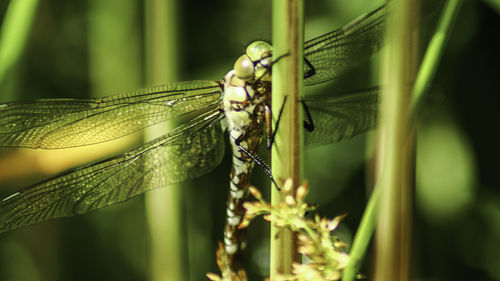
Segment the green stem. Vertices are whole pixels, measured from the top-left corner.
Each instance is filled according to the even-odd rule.
[[[0,29],[0,86],[2,84],[8,71],[17,63],[26,43],[26,40],[32,24],[38,3],[38,0],[11,0]]]
[[[380,191],[380,207],[378,211],[378,225],[375,243],[375,265],[374,280],[409,280],[409,266],[411,230],[413,182],[412,178],[414,163],[414,133],[412,129],[410,115],[411,85],[416,73],[416,49],[417,43],[412,33],[416,24],[415,8],[418,4],[418,0],[394,0],[393,5],[393,11],[387,21],[387,45],[383,54],[381,82],[384,86],[381,92],[380,121],[377,167],[377,178],[386,177],[386,182]]]
[[[432,38],[421,65],[418,73],[412,97],[411,110],[413,117],[420,112],[420,108],[434,76],[443,51],[448,38],[451,32],[454,20],[458,13],[463,0],[451,0],[447,2],[439,22],[437,30]],[[377,213],[380,194],[380,190],[384,184],[382,183],[383,178],[380,178],[376,185],[368,203],[353,243],[350,253],[350,259],[344,271],[343,277],[342,281],[351,281],[355,279],[356,275],[359,270],[377,222]]]
[[[377,223],[379,198],[381,181],[379,181],[375,187],[368,202],[359,227],[356,233],[350,253],[349,260],[343,274],[342,281],[353,281],[356,277],[369,244]]]
[[[300,119],[299,97],[303,90],[303,0],[273,0],[273,61],[282,55],[288,54],[273,65],[272,106],[274,111],[272,123],[276,123],[277,112],[283,107],[283,112],[272,151],[272,169],[274,177],[278,180],[278,184],[282,186],[284,179],[292,178],[295,187],[299,184],[302,174],[301,170],[302,146],[302,126]],[[291,274],[292,263],[298,260],[295,236],[291,230],[284,228],[271,227],[271,280],[278,274]],[[283,199],[281,193],[273,187],[271,200],[273,205],[277,205]],[[287,102],[284,104],[285,96]]]
[[[458,12],[462,4],[463,0],[448,0],[439,21],[437,29],[432,38],[427,49],[418,74],[416,80],[413,90],[411,107],[413,116],[419,113],[426,95],[436,73],[438,64],[439,63],[445,48],[445,45],[451,33],[452,27],[458,14]]]
[[[167,280],[185,280],[184,267],[186,255],[184,253],[182,234],[181,210],[182,206],[181,192],[187,183],[183,183],[152,191],[146,194],[146,205],[147,217],[150,235],[149,245],[150,265],[150,280],[156,281]],[[162,84],[177,80],[178,62],[177,35],[177,0],[147,0],[145,4],[145,30],[146,37],[145,54],[146,85],[150,86]],[[172,120],[162,128],[149,128],[146,132],[148,139],[161,135],[175,124]]]
[[[138,14],[134,13],[135,7],[132,1],[125,3],[118,0],[109,1],[92,0],[88,1],[89,9],[88,34],[89,68],[89,76],[91,88],[91,96],[98,97],[106,96],[127,89],[137,88],[142,86],[139,69],[142,62],[137,58],[140,51],[140,44],[137,42],[140,32],[139,28],[134,28],[138,23]],[[120,5],[120,9],[116,9],[116,5]],[[119,48],[120,52],[115,51]]]

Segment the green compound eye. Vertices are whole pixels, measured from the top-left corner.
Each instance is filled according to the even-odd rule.
[[[246,52],[247,56],[253,61],[257,61],[266,57],[270,57],[271,55],[272,50],[272,46],[268,43],[264,41],[257,41],[253,42],[247,47]]]
[[[240,79],[245,81],[249,81],[253,79],[254,77],[254,65],[251,59],[246,55],[241,55],[237,60],[234,65],[234,72],[236,77]]]

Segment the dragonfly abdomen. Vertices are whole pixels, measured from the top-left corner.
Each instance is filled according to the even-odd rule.
[[[251,173],[253,166],[253,161],[249,158],[238,158],[233,155],[233,165],[230,176],[230,191],[228,196],[226,225],[224,231],[224,243],[226,251],[228,255],[229,263],[234,271],[237,271],[241,266],[241,254],[245,247],[245,229],[238,229],[238,226],[242,220],[246,210],[243,208],[243,204],[246,199],[250,182]]]

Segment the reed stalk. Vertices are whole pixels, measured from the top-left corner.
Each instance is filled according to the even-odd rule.
[[[273,66],[272,102],[273,114],[273,129],[275,126],[278,113],[283,106],[283,111],[272,150],[272,172],[281,187],[285,179],[292,178],[295,187],[300,183],[302,176],[302,169],[301,165],[303,140],[302,135],[302,122],[299,104],[300,97],[303,92],[303,0],[273,0],[273,61],[279,60]],[[291,274],[292,263],[298,260],[295,235],[288,229],[271,226],[271,280],[278,274]],[[283,200],[282,194],[272,186],[272,204],[276,205]]]
[[[462,0],[449,0],[446,4],[439,21],[437,29],[432,37],[419,70],[413,90],[411,105],[412,122],[416,120],[421,109],[423,102],[429,91],[428,91],[434,77],[448,38],[451,33],[454,21],[462,4]],[[378,205],[380,194],[379,190],[385,185],[383,177],[379,178],[363,215],[363,217],[354,239],[353,245],[350,252],[350,259],[342,277],[344,281],[351,281],[355,279],[360,268],[378,219]]]
[[[20,58],[26,44],[27,38],[33,22],[38,4],[38,0],[11,0],[1,25],[0,30],[0,85],[1,87],[9,70],[16,65]]]
[[[181,191],[186,183],[182,183],[162,188],[146,194],[146,208],[148,224],[150,232],[149,250],[150,258],[150,280],[156,281],[171,280],[184,280],[184,271],[185,257],[183,247],[181,213]],[[177,2],[173,0],[164,1],[160,0],[147,0],[145,4],[145,23],[146,43],[145,49],[146,57],[146,85],[151,86],[176,81],[178,69],[177,30]],[[163,128],[157,131],[147,129],[146,133],[149,139],[163,134],[176,124],[172,121]]]

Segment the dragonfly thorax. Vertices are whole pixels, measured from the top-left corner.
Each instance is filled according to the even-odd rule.
[[[249,82],[239,79],[235,74],[233,69],[224,77],[224,84],[223,107],[228,123],[228,129],[234,138],[239,138],[243,130],[251,124],[253,116],[255,116],[256,105],[261,104],[263,101],[258,92],[254,87],[254,83]]]
[[[241,140],[246,135],[245,131],[248,129],[260,131],[263,120],[263,109],[270,101],[270,93],[271,73],[270,68],[272,64],[272,50],[271,45],[263,41],[255,41],[248,46],[245,54],[239,57],[234,66],[234,69],[228,72],[223,79],[224,88],[223,103],[224,112],[228,121],[228,129],[233,138]]]

